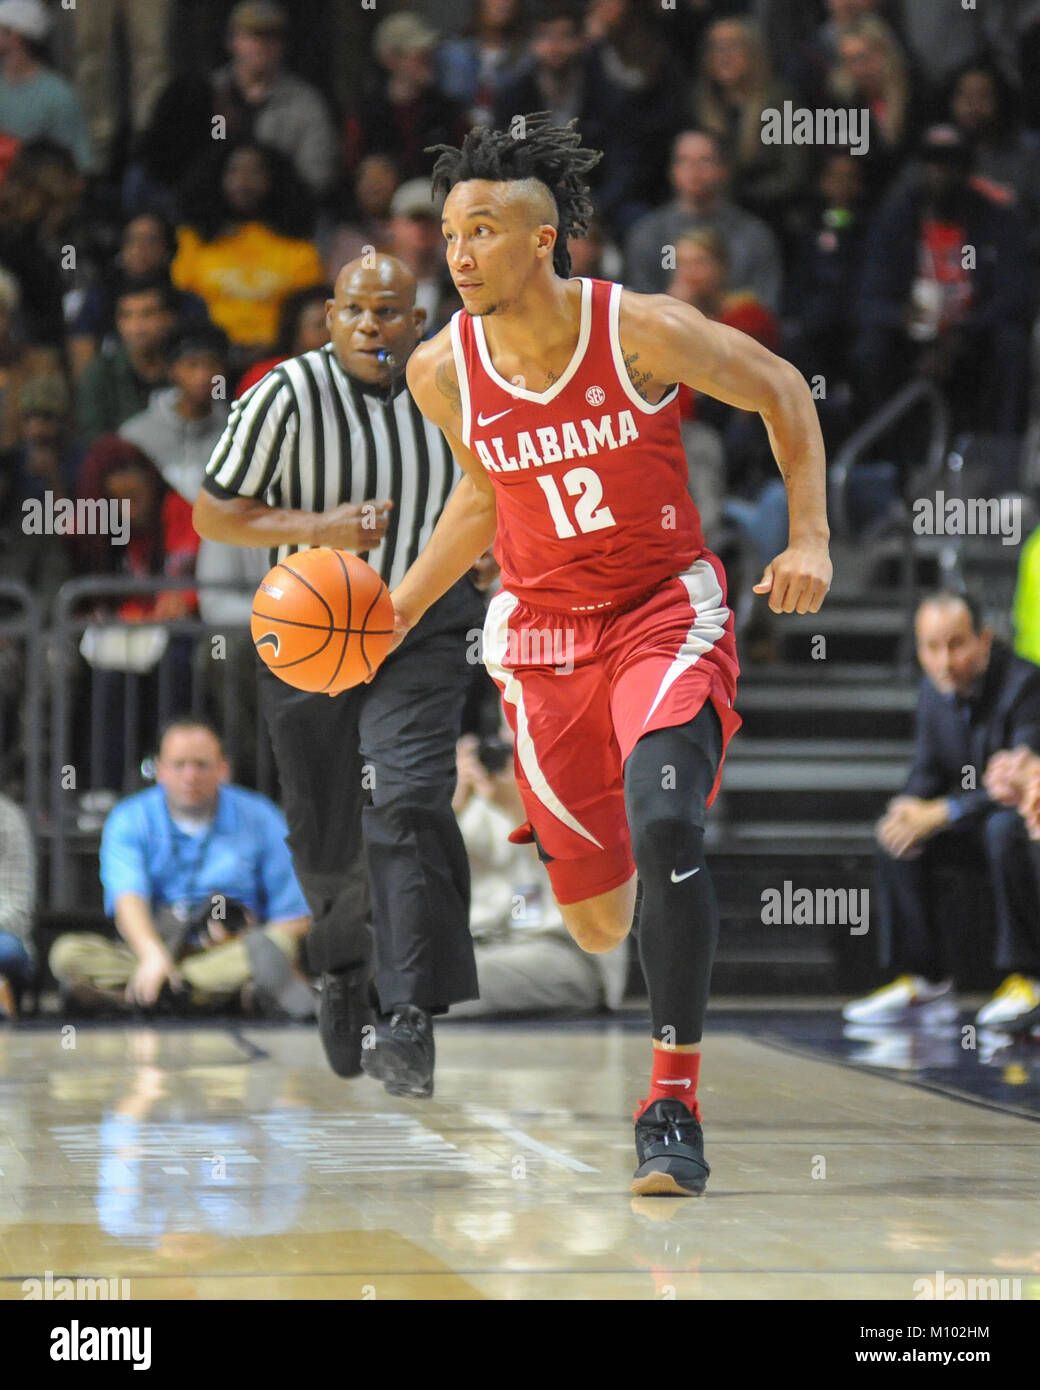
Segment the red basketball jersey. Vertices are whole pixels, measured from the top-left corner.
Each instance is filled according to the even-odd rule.
[[[533,606],[556,611],[588,611],[620,605],[687,569],[705,549],[698,512],[687,490],[687,464],[680,436],[676,386],[655,406],[642,399],[630,382],[619,340],[621,284],[582,277],[580,332],[574,355],[561,377],[540,393],[503,380],[493,365],[480,318],[459,309],[449,325],[462,402],[463,441],[482,462],[496,490],[498,525],[495,548],[504,587]]]

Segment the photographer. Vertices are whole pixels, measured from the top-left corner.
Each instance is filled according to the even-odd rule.
[[[274,1017],[315,1017],[315,992],[294,967],[300,944],[310,925],[306,903],[290,863],[284,816],[265,796],[228,784],[229,768],[219,736],[206,724],[184,719],[166,727],[155,768],[157,785],[119,803],[110,813],[101,838],[101,873],[107,914],[113,915],[122,943],[94,933],[72,932],[60,936],[50,952],[50,965],[66,1002],[86,1012],[139,1009],[195,1012],[239,1004]]]
[[[471,931],[473,935],[480,999],[452,1005],[450,1018],[474,1018],[505,1014],[594,1011],[619,1006],[624,992],[628,961],[627,942],[606,954],[585,954],[567,932],[551,892],[548,877],[534,845],[512,843],[510,833],[525,817],[513,769],[512,749],[506,741],[467,734],[457,744],[457,786],[453,804],[469,858],[471,874]]]

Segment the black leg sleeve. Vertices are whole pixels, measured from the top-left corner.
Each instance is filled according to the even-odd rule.
[[[625,764],[626,808],[642,893],[638,927],[640,957],[649,993],[654,1038],[676,1044],[693,1044],[701,1039],[719,928],[717,899],[704,855],[704,821],[706,801],[714,781],[721,752],[721,730],[715,710],[707,703],[689,724],[655,731],[641,738]]]

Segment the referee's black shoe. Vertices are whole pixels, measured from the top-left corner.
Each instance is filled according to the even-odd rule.
[[[322,974],[318,1010],[319,1035],[328,1061],[334,1073],[345,1079],[361,1075],[363,1046],[366,1038],[374,1035],[375,1012],[371,1002],[371,966],[367,962],[347,970]]]
[[[433,1095],[435,1052],[432,1018],[427,1011],[415,1005],[401,1004],[393,1009],[388,1019],[381,1020],[376,1029],[372,1046],[362,1050],[362,1065],[368,1077],[383,1081],[386,1091],[393,1096],[429,1097]]]
[[[679,1100],[663,1099],[653,1102],[635,1123],[635,1139],[638,1162],[631,1186],[633,1194],[645,1196],[701,1196],[711,1170],[704,1157],[702,1126],[686,1105]]]

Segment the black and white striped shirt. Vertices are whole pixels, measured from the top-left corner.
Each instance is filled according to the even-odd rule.
[[[280,363],[233,404],[227,426],[208,463],[203,486],[217,497],[253,497],[274,506],[323,513],[345,502],[394,500],[386,533],[378,547],[362,555],[391,589],[397,585],[428,539],[461,473],[440,430],[423,418],[401,375],[390,392],[355,380],[344,371],[330,345]],[[306,546],[285,545],[271,551],[271,565]]]

